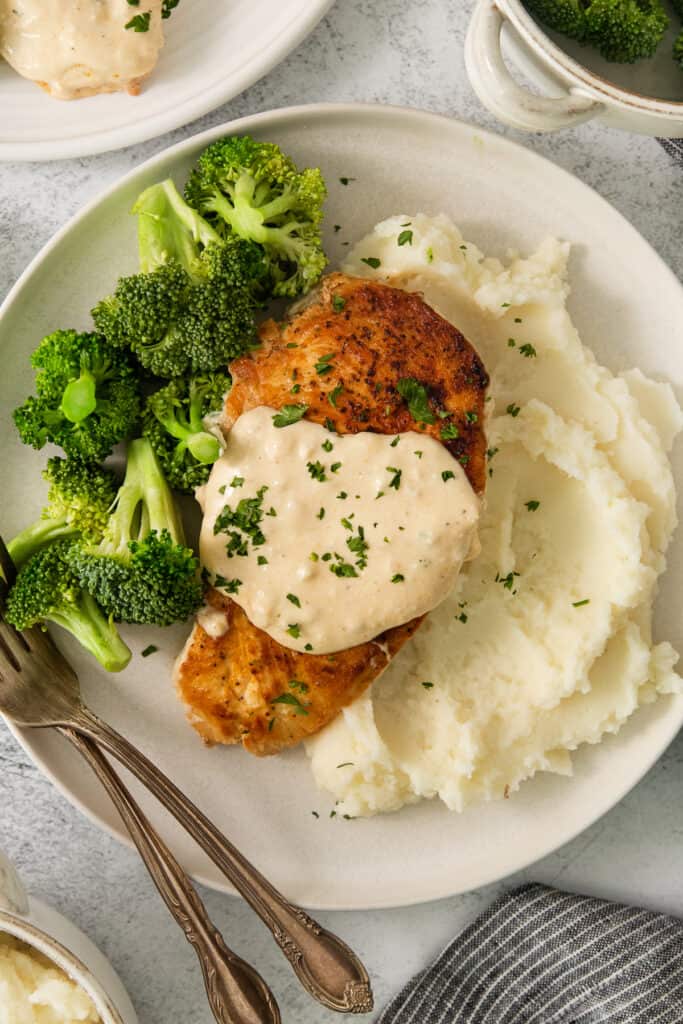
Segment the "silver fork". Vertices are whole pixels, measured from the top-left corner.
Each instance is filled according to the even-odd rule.
[[[56,728],[86,756],[106,786],[105,777],[112,769],[96,748],[100,747],[113,755],[151,791],[196,841],[267,926],[305,988],[327,1008],[346,1013],[367,1013],[373,1009],[373,1000],[369,977],[361,961],[341,939],[324,929],[299,908],[289,902],[155,765],[114,729],[97,717],[82,701],[77,675],[44,630],[32,629],[19,633],[6,623],[1,613],[4,584],[0,579],[0,712],[22,728]],[[152,829],[116,775],[116,800],[120,801],[124,792],[132,816]],[[0,537],[0,566],[6,581],[12,582],[16,570]],[[263,1024],[280,1020],[274,1015],[272,996],[267,1015],[256,1019]],[[154,833],[157,851],[164,846],[160,838]]]

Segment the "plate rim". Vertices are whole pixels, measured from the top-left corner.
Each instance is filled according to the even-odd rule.
[[[48,141],[0,141],[0,162],[41,162],[78,158],[112,152],[155,139],[187,125],[240,95],[276,67],[307,38],[332,7],[337,0],[307,0],[302,6],[300,15],[248,65],[236,75],[232,85],[227,86],[222,78],[211,88],[202,90],[179,104],[173,104],[165,112],[109,130],[97,131],[71,138]]]
[[[27,286],[33,274],[65,236],[102,203],[137,177],[153,171],[156,166],[229,132],[254,130],[265,122],[276,128],[279,123],[323,116],[359,116],[370,119],[388,117],[422,124],[432,121],[435,128],[472,131],[482,138],[544,166],[592,195],[640,247],[645,246],[658,267],[680,296],[683,310],[683,284],[652,245],[619,210],[583,181],[554,162],[506,136],[471,123],[417,107],[353,102],[304,104],[270,110],[233,119],[195,134],[168,147],[139,164],[100,192],[73,215],[37,253],[17,280],[0,306],[0,329],[5,315]],[[683,695],[663,695],[659,701],[670,703],[663,743],[643,760],[637,778],[616,788],[617,795],[609,804],[588,814],[578,830],[573,826],[557,831],[544,847],[532,855],[522,854],[502,875],[494,869],[477,882],[477,888],[495,883],[531,866],[573,840],[620,803],[629,792],[644,778],[663,755],[683,725]],[[102,831],[132,849],[133,845],[124,829],[112,827],[61,782],[43,757],[34,750],[30,736],[35,730],[21,728],[4,717],[9,730],[40,771],[64,797]],[[379,910],[415,906],[459,895],[473,890],[461,887],[454,881],[449,887],[442,885],[420,895],[381,898],[360,903],[323,900],[299,901],[309,909],[327,911]],[[235,896],[237,891],[226,881],[218,881],[202,872],[192,871],[192,878],[213,890]]]

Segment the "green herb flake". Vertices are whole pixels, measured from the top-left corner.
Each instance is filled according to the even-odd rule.
[[[511,303],[507,302],[505,302],[501,304],[501,308],[506,308],[510,307]]]
[[[346,301],[343,296],[335,294],[332,298],[332,307],[335,312],[341,312],[345,309]]]
[[[286,597],[288,601],[289,601],[297,607],[301,609],[301,603],[299,597],[292,593],[287,593]]]
[[[294,349],[299,347],[297,343],[290,342],[286,344],[286,348],[290,349]]]
[[[357,178],[353,177],[344,176],[339,178],[340,183],[344,186],[348,186],[349,182],[355,182]]]
[[[478,421],[478,416],[477,412],[473,411],[467,411],[465,414],[465,418],[468,423],[474,423]]]
[[[265,556],[261,555],[258,555],[257,559],[257,563],[259,566],[266,565],[268,564],[268,560]]]
[[[236,488],[242,487],[244,483],[244,478],[239,476],[234,476],[230,484],[231,487]]]
[[[414,450],[413,454],[417,456],[420,460],[423,456],[423,451],[421,450]]]
[[[434,686],[433,682],[428,681],[424,681],[420,684],[426,689],[430,689]]]
[[[331,405],[335,408],[337,408],[337,400],[343,391],[345,389],[341,383],[331,390],[328,395],[328,400]],[[334,426],[330,427],[327,429],[335,430]],[[328,422],[332,422],[326,420],[325,426]]]
[[[333,473],[337,473],[342,466],[342,462],[333,462],[330,467],[330,471]]]
[[[248,553],[248,545],[250,541],[253,546],[260,546],[265,543],[266,538],[260,527],[263,516],[262,501],[268,488],[265,484],[257,492],[255,497],[241,499],[235,510],[226,504],[216,518],[213,528],[214,536],[224,532],[229,539],[226,547],[226,551],[229,558],[236,556],[246,557]]]
[[[313,647],[311,643],[306,643],[304,647],[305,651],[309,652],[313,651]]]
[[[334,357],[336,353],[328,353],[320,358],[315,364],[315,370],[320,375],[324,375],[332,371],[333,367],[330,362]]]
[[[271,704],[281,704],[289,706],[293,709],[296,714],[301,715],[308,715],[309,713],[305,706],[304,706],[294,694],[287,693],[283,693],[271,701]]]
[[[328,439],[326,439],[321,446],[324,451],[328,453],[333,450],[334,446],[332,442]]]
[[[404,581],[405,580],[405,576],[403,574],[397,573],[392,576],[391,581],[393,583],[399,583]]]
[[[432,263],[434,259],[434,255],[432,247],[428,247],[426,251],[426,256],[427,262],[431,264]]]
[[[354,578],[358,575],[353,565],[342,561],[329,564],[329,568],[332,573],[338,577]]]
[[[399,247],[406,245],[412,245],[413,239],[413,234],[412,230],[402,230],[398,236],[397,241]]]
[[[301,629],[298,623],[289,624],[286,631],[292,638],[299,638],[301,634]]]
[[[307,462],[307,468],[309,473],[313,479],[319,482],[325,482],[327,478],[323,464],[318,459],[314,462]]]
[[[515,418],[516,418],[521,410],[520,406],[514,403],[510,403],[506,409],[506,413]]]
[[[521,317],[515,317],[514,320],[515,323],[522,323],[523,321]]]
[[[325,508],[321,507],[316,515],[316,517],[320,520],[324,519],[325,515]]]
[[[330,418],[326,418],[324,422],[324,426],[329,432],[336,433],[336,429],[334,423]]]
[[[337,224],[336,223],[333,227],[334,232],[337,233],[341,230],[341,225]]]
[[[317,819],[319,819],[320,816],[318,812],[314,810],[310,813]]]
[[[451,440],[459,437],[459,432],[457,426],[453,423],[449,423],[441,427],[440,432],[440,436],[442,440]]]
[[[361,258],[361,262],[367,265],[373,269],[378,269],[381,265],[381,260],[375,257],[368,257],[366,258]]]
[[[462,612],[458,615],[454,617],[459,621],[464,624],[468,621],[468,617],[466,613]]]
[[[354,762],[344,762],[337,765],[336,768],[339,769],[350,766],[354,766]]]
[[[516,346],[516,342],[514,338],[510,337],[507,342],[507,346],[511,348]]]
[[[431,424],[435,422],[435,417],[430,407],[426,388],[413,378],[401,378],[396,385],[397,391],[407,403],[411,417],[418,423]]]
[[[289,688],[297,691],[302,693],[306,693],[309,691],[309,687],[306,683],[296,679],[290,679],[288,683]]]
[[[525,343],[524,345],[520,346],[519,351],[524,357],[529,358],[536,357],[537,353],[533,345],[529,343]]]
[[[450,470],[446,470],[441,472],[442,481],[446,482],[451,479],[455,478],[454,472]]]
[[[155,644],[150,644],[142,650],[141,655],[144,658],[146,658],[157,652],[159,650],[158,646],[154,645]]]
[[[337,499],[342,500],[344,500],[348,498],[348,493],[345,491],[341,491],[336,495]]]
[[[290,390],[290,393],[294,394],[298,394],[301,389],[301,385],[299,383],[295,383]]]
[[[525,507],[530,511],[533,512],[537,511],[540,506],[540,501],[536,500],[530,500],[525,503]]]
[[[135,15],[132,19],[125,24],[124,28],[129,30],[131,29],[137,33],[144,33],[148,31],[150,27],[151,12],[147,12]]]
[[[294,424],[302,419],[308,408],[308,404],[285,404],[272,418],[273,425],[277,428],[282,428]]]
[[[393,474],[391,481],[390,479],[389,487],[398,490],[400,487],[401,482],[402,470],[395,467],[386,467],[386,471]]]
[[[576,608],[584,606],[589,604],[590,603],[590,599],[585,599],[575,602],[572,603],[572,606]]]
[[[398,435],[389,443],[392,448],[397,446],[400,440],[400,436]]]

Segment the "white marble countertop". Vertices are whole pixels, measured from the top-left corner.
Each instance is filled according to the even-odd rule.
[[[502,132],[472,94],[464,69],[463,44],[471,4],[445,3],[439,0],[340,0],[317,29],[281,66],[239,98],[185,129],[118,153],[49,165],[0,165],[0,299],[41,246],[83,203],[145,158],[200,129],[256,111],[305,102],[357,100],[415,106],[450,114]],[[208,1024],[213,1019],[206,1005],[194,954],[170,919],[136,855],[96,829],[52,788],[0,725],[0,845],[14,861],[31,891],[63,912],[90,934],[118,969],[136,1005],[142,1024]],[[621,805],[570,844],[524,873],[524,878],[555,883],[569,889],[631,901],[683,916],[683,876],[680,865],[683,836],[683,735]],[[554,136],[526,136],[505,132],[566,168],[601,193],[637,227],[682,279],[683,251],[680,240],[683,174],[653,140],[588,125]],[[492,887],[463,897],[404,910],[317,915],[353,945],[372,972],[378,1007],[431,958],[464,923],[491,900],[500,887]],[[340,1018],[321,1010],[302,993],[289,968],[254,916],[237,900],[203,890],[211,917],[242,955],[258,965],[279,999],[285,1023],[320,1024]]]

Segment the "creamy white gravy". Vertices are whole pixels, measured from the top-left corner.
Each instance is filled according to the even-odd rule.
[[[357,645],[436,607],[452,589],[462,564],[474,548],[480,504],[461,466],[440,443],[415,431],[392,436],[365,432],[342,437],[306,420],[279,429],[272,424],[276,410],[261,406],[240,416],[230,430],[224,452],[198,496],[204,510],[199,556],[218,588],[227,593],[243,608],[251,622],[282,644],[295,650],[328,653]]]
[[[98,92],[125,89],[135,90],[138,80],[148,74],[155,66],[163,41],[161,12],[162,0],[141,0],[139,6],[131,6],[127,0],[0,0],[0,53],[20,75],[42,84],[57,98],[72,99]],[[132,18],[149,14],[149,29],[142,33],[124,27]]]

